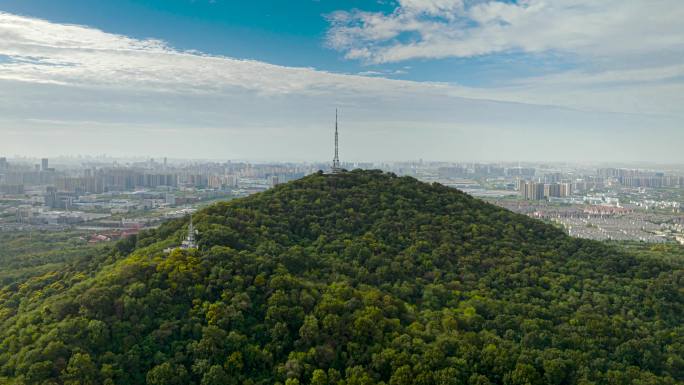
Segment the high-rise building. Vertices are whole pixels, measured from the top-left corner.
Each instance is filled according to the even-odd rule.
[[[561,188],[560,184],[556,183],[550,183],[544,185],[544,196],[548,198],[553,197],[560,197],[561,195]]]
[[[535,200],[543,200],[545,199],[544,190],[544,184],[542,183],[532,182],[532,186],[531,190],[532,194],[530,199]]]
[[[599,168],[597,171],[597,175],[603,177],[616,177],[620,176],[620,170],[615,168]]]
[[[72,207],[75,197],[73,194],[66,192],[60,192],[54,187],[47,187],[46,192],[44,196],[44,201],[46,206],[53,209],[64,209],[68,210]]]
[[[239,187],[239,179],[237,175],[227,175],[227,183],[229,187],[235,187],[235,188]]]
[[[559,172],[556,172],[552,173],[548,173],[544,175],[544,182],[549,184],[556,183],[560,182],[563,177],[563,174]]]
[[[439,167],[438,170],[439,176],[443,178],[464,178],[469,176],[467,168],[460,166],[452,166],[450,167]]]
[[[524,181],[520,180],[519,183],[519,188],[520,194],[523,199],[530,200],[545,200],[545,186],[543,183],[539,183],[532,181]]]
[[[4,170],[9,168],[9,165],[6,158],[4,157],[0,157],[0,170]]]
[[[25,193],[24,185],[19,184],[19,185],[0,184],[0,194],[18,195],[23,194]]]
[[[520,193],[521,198],[523,199],[527,199],[527,181],[519,179],[517,181],[517,189]]]
[[[560,196],[563,197],[567,197],[572,195],[572,183],[566,182],[560,184]]]
[[[279,183],[279,177],[276,175],[272,175],[270,179],[271,187],[274,187],[278,185]]]
[[[509,176],[534,177],[536,171],[535,168],[533,168],[513,167],[515,168],[510,168],[506,169],[506,174]]]
[[[57,206],[57,189],[54,187],[47,187],[46,192],[44,198],[44,202],[46,206],[52,208],[56,208]]]
[[[238,187],[237,181],[237,177],[234,175],[210,175],[208,178],[208,187],[216,189],[225,189]]]
[[[96,177],[89,176],[87,177],[63,177],[56,180],[55,185],[59,191],[66,192],[73,192],[81,194],[90,193],[100,193],[104,192],[104,188],[103,179]]]
[[[49,162],[48,158],[42,158],[41,161],[41,170],[43,171],[47,171],[49,167]]]

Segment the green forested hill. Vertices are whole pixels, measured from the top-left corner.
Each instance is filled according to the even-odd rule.
[[[24,281],[32,277],[51,272],[62,270],[68,261],[75,262],[88,263],[92,261],[91,255],[102,252],[99,245],[89,245],[84,237],[88,233],[81,231],[64,230],[59,232],[46,231],[30,232],[0,232],[0,288],[17,282]]]
[[[198,385],[253,384],[427,385],[544,384],[684,384],[684,271],[681,261],[632,254],[596,242],[572,239],[553,227],[479,201],[453,189],[378,172],[356,171],[337,175],[316,174],[247,198],[214,205],[196,214],[193,220],[199,230],[199,250],[163,252],[163,248],[179,243],[187,230],[187,220],[178,220],[53,271],[0,289],[0,377],[13,384],[194,384]]]

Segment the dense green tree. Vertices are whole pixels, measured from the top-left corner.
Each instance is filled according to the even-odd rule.
[[[187,219],[174,220],[109,247],[70,246],[65,238],[47,238],[63,246],[64,252],[51,251],[38,243],[36,252],[0,250],[0,378],[12,385],[265,384],[365,385],[377,384],[456,385],[539,385],[684,384],[684,248],[627,245],[627,251],[611,245],[571,238],[552,226],[487,204],[451,188],[375,171],[355,171],[332,175],[316,174],[244,199],[215,204],[194,215],[200,248],[163,253],[187,232]],[[19,239],[0,237],[18,248]]]
[[[179,377],[177,372],[174,368],[173,364],[166,362],[152,368],[147,374],[146,379],[148,385],[178,385],[182,384],[182,378]]]
[[[229,385],[238,383],[231,378],[227,375],[222,367],[218,365],[213,365],[209,369],[202,378],[201,385]]]
[[[75,353],[69,360],[68,364],[62,376],[65,385],[95,385],[98,381],[98,372],[89,354],[85,353]]]
[[[312,375],[311,382],[310,380],[311,385],[328,385],[328,378],[327,374],[324,370],[320,369],[315,369]]]

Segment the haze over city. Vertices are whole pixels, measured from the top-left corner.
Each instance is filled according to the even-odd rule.
[[[0,385],[684,385],[684,0],[0,0]]]
[[[678,0],[639,1],[539,0],[515,1],[298,1],[294,2],[170,1],[61,1],[11,0],[0,3],[0,154],[38,157],[76,154],[286,161],[323,161],[331,158],[334,109],[340,108],[341,156],[346,161],[369,161],[423,159],[449,161],[585,161],[684,163],[682,120],[684,116],[684,9]]]

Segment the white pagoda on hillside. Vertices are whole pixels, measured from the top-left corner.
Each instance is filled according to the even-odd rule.
[[[176,249],[188,250],[189,249],[197,249],[198,247],[196,243],[196,239],[195,237],[198,232],[194,227],[192,219],[192,214],[190,217],[190,222],[188,228],[188,232],[186,238],[182,242],[180,246],[176,247],[167,248],[163,251],[166,253],[169,253]]]

